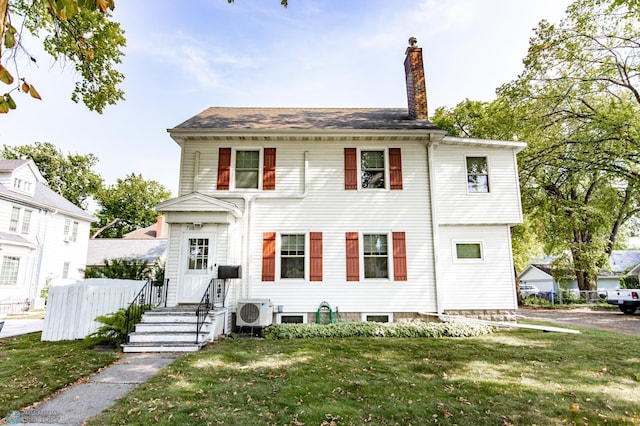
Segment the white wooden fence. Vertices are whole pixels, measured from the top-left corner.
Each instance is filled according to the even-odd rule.
[[[52,286],[49,291],[41,340],[46,341],[52,341],[82,339],[97,330],[102,324],[95,321],[96,317],[114,312],[121,308],[127,308],[146,281],[105,279],[88,279],[70,285]]]

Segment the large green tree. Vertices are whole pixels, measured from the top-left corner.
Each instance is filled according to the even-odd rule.
[[[640,92],[640,20],[626,3],[600,0],[578,0],[569,6],[566,17],[557,26],[542,20],[531,40],[524,71],[516,80],[499,89],[499,98],[510,106],[517,117],[518,136],[529,143],[529,147],[519,156],[523,205],[545,226],[544,239],[547,251],[555,254],[568,253],[564,267],[571,266],[581,290],[595,289],[597,273],[605,266],[623,227],[632,223],[640,210],[639,188],[640,182]]]
[[[146,181],[141,175],[133,173],[128,175],[123,179],[118,179],[116,184],[105,187],[96,195],[96,200],[100,206],[96,215],[100,221],[94,225],[94,232],[100,229],[99,238],[120,238],[125,234],[134,230],[148,226],[156,222],[157,218],[156,205],[170,198],[171,194],[163,185],[153,180]]]
[[[118,86],[125,76],[116,69],[123,55],[122,49],[126,42],[123,31],[118,23],[112,21],[110,12],[114,7],[114,0],[0,0],[0,80],[7,88],[5,93],[0,96],[0,113],[6,113],[17,107],[15,94],[24,92],[34,98],[42,99],[30,77],[22,73],[24,61],[38,61],[30,54],[22,32],[24,28],[43,42],[44,50],[55,59],[73,66],[79,78],[71,97],[77,103],[80,99],[91,110],[102,113],[105,107],[124,99],[124,93]]]
[[[92,154],[83,155],[78,153],[65,155],[56,146],[48,142],[37,142],[32,145],[12,146],[4,145],[0,154],[0,158],[15,159],[32,159],[47,182],[49,187],[76,205],[82,208],[87,208],[89,199],[97,194],[102,187],[102,178],[93,169],[99,160]]]

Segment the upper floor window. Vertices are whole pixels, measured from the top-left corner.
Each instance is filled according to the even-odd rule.
[[[20,257],[10,256],[3,256],[2,261],[0,268],[0,285],[15,285],[17,284],[19,268],[20,261]]]
[[[18,178],[14,178],[13,185],[15,189],[21,190],[23,189],[22,186],[23,181],[22,180]]]
[[[65,219],[64,234],[64,240],[67,241],[76,242],[77,240],[78,228],[79,224],[77,221],[73,221],[73,222],[69,219]]]
[[[467,181],[467,188],[469,193],[489,193],[488,165],[486,157],[466,157]]]
[[[385,188],[385,160],[384,151],[366,151],[362,150],[360,154],[361,164],[361,188]]]
[[[276,148],[267,148],[247,150],[239,149],[233,150],[230,148],[219,148],[217,181],[216,186],[217,190],[244,189],[252,189],[275,190],[276,182]]]
[[[64,262],[63,266],[62,277],[63,279],[67,279],[69,278],[69,274],[70,262]]]
[[[260,153],[259,151],[236,151],[235,172],[235,188],[253,188],[257,189],[259,187]]]
[[[12,232],[17,232],[20,215],[21,209],[17,207],[13,207],[9,225],[9,231]]]
[[[401,148],[375,149],[370,149],[344,148],[344,177],[346,190],[371,189],[382,189],[399,190],[403,189],[402,164]]]
[[[31,210],[25,210],[23,215],[22,226],[21,232],[24,234],[28,234],[29,232],[31,218],[32,212]]]

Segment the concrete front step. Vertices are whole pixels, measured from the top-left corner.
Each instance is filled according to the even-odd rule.
[[[154,343],[129,343],[122,345],[123,352],[128,353],[164,352],[196,352],[206,345],[206,342],[199,342],[198,344],[192,343],[161,342],[156,342]]]
[[[191,332],[168,332],[164,331],[148,332],[134,332],[129,335],[129,343],[141,343],[164,342],[189,343],[194,343],[196,339],[195,327]],[[199,334],[198,341],[206,340],[208,332],[200,332]]]
[[[135,329],[135,333],[154,332],[168,332],[172,333],[179,332],[190,332],[194,334],[198,323],[194,322],[145,322],[136,324]],[[201,332],[208,332],[212,327],[211,322],[207,321],[201,326]]]

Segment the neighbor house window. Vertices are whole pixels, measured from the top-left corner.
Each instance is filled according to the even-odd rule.
[[[23,216],[22,226],[21,231],[24,234],[28,234],[29,232],[31,218],[32,212],[31,210],[25,210]]]
[[[65,219],[64,233],[64,237],[65,241],[67,241],[76,242],[77,240],[78,229],[79,223],[77,221],[73,221],[73,222],[69,219]]]
[[[305,278],[305,234],[283,234],[281,237],[280,261],[281,265],[281,278]]]
[[[18,228],[18,226],[20,214],[21,209],[17,207],[13,207],[9,225],[9,231],[12,232],[16,232]]]
[[[486,157],[466,157],[467,177],[467,187],[469,193],[489,193],[488,167]]]
[[[388,250],[387,235],[383,234],[363,234],[363,241],[364,267],[365,278],[388,278],[389,274],[388,269]]]
[[[16,285],[17,283],[20,260],[20,257],[8,256],[4,256],[2,259],[2,263],[0,271],[0,285]]]
[[[482,248],[480,243],[455,243],[456,254],[456,258],[461,260],[476,259],[482,259]]]
[[[70,262],[64,262],[63,266],[62,277],[64,279],[65,279],[69,278],[69,274]]]
[[[361,164],[361,188],[366,189],[385,188],[385,166],[384,151],[366,151],[362,150],[360,154]]]
[[[260,151],[236,151],[235,172],[235,188],[259,188],[260,157]]]

